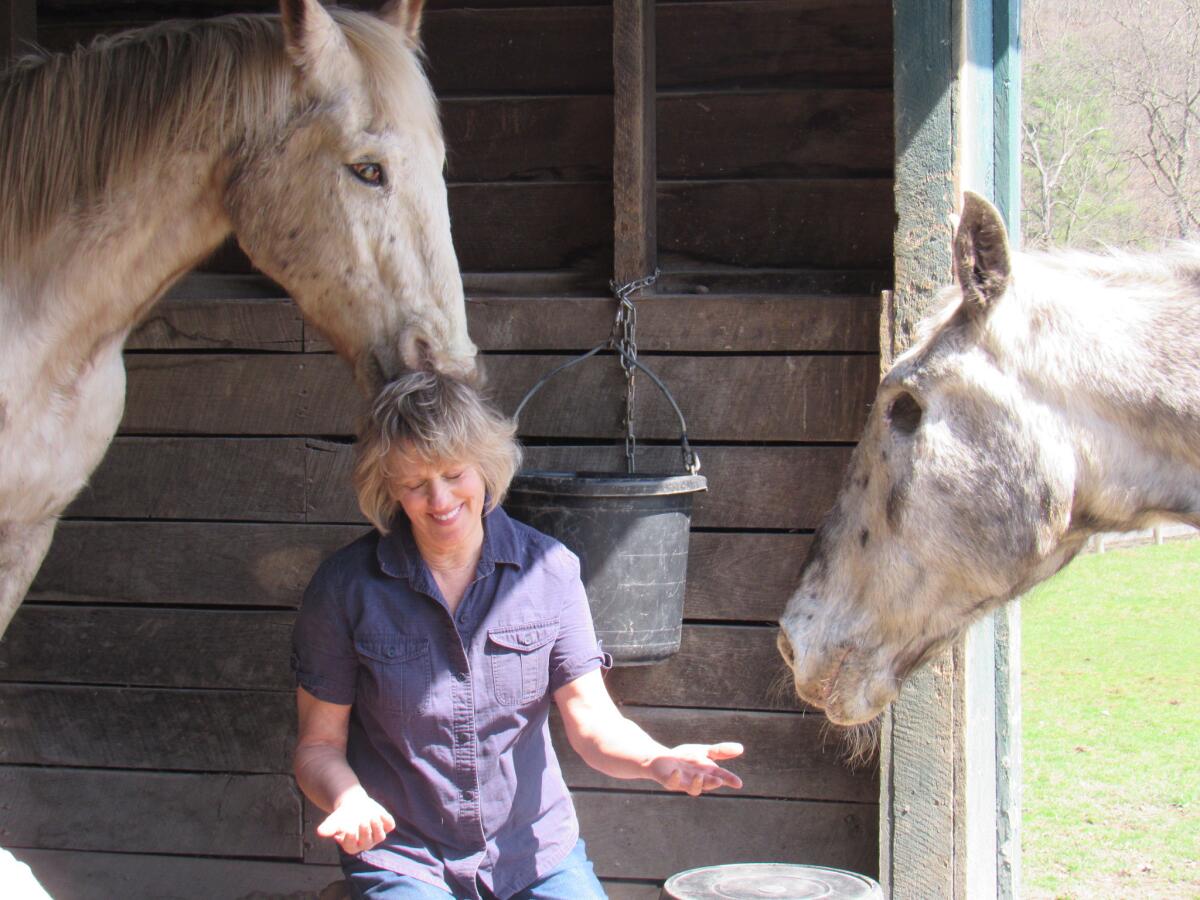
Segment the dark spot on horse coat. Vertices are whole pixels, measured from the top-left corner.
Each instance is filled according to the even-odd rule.
[[[863,529],[860,534],[859,540],[861,546],[865,548],[869,542],[870,534],[868,529]]]
[[[818,528],[809,547],[807,554],[801,568],[801,574],[813,577],[819,577],[825,569],[827,558],[826,541],[824,535],[825,528],[823,526]]]
[[[893,530],[898,530],[903,512],[908,500],[909,484],[907,479],[901,479],[894,485],[889,493],[886,505],[886,518],[889,525]]]

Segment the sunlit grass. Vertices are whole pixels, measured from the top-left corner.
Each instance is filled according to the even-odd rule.
[[[1200,897],[1200,540],[1083,556],[1026,598],[1022,607],[1022,684],[1024,769],[1023,860],[1025,897]]]

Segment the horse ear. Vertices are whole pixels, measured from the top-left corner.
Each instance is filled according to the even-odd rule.
[[[387,0],[378,11],[378,15],[386,21],[403,31],[414,44],[419,42],[419,35],[422,16],[425,0]]]
[[[340,28],[330,15],[317,0],[281,0],[280,7],[287,52],[295,65],[300,69],[309,85],[316,93],[326,96],[335,92],[346,83],[347,71],[354,71],[356,61]]]
[[[979,194],[965,192],[963,208],[954,239],[954,265],[956,276],[962,291],[964,305],[986,312],[1007,290],[1011,280],[1011,257],[1004,223],[997,209]]]

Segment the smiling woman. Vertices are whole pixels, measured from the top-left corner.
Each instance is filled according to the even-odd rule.
[[[298,684],[299,735],[294,767],[300,786],[315,804],[330,813],[316,833],[336,841],[355,896],[509,898],[604,897],[579,835],[578,821],[548,732],[550,702],[557,704],[570,744],[590,766],[616,778],[645,778],[692,796],[742,782],[716,763],[742,753],[739,744],[662,746],[618,712],[600,674],[610,663],[596,639],[575,556],[554,539],[509,518],[499,506],[521,457],[512,424],[460,381],[421,371],[386,385],[359,435],[355,481],[360,506],[376,527],[372,533],[336,553],[320,567],[308,589],[296,626],[293,664]]]

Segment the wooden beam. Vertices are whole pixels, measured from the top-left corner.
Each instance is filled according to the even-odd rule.
[[[955,181],[953,96],[955,81],[955,10],[968,0],[894,0],[895,177],[896,229],[894,239],[895,288],[886,307],[881,353],[884,369],[915,340],[918,324],[928,312],[938,287],[949,282],[952,272],[948,215],[955,210]],[[956,796],[956,694],[961,688],[957,670],[958,652],[948,651],[914,674],[884,717],[881,737],[880,880],[888,897],[930,900],[963,896],[956,870],[958,807],[962,790]]]
[[[4,65],[11,59],[25,50],[36,41],[36,0],[4,0],[0,5],[0,66]]]
[[[654,0],[613,0],[614,142],[613,171],[614,224],[614,281],[624,284],[653,273],[657,267],[656,191],[656,128],[655,5]]]

